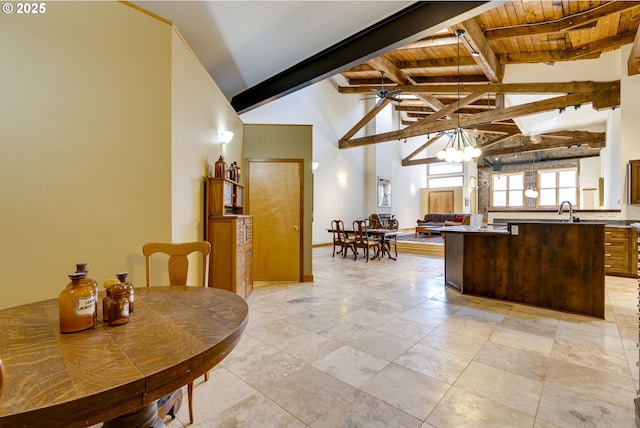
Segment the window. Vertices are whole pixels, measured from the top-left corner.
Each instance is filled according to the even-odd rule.
[[[507,174],[496,174],[492,175],[491,182],[492,207],[524,207],[524,173],[520,172],[521,173]]]
[[[572,169],[550,170],[540,170],[538,173],[538,178],[540,193],[539,202],[539,206],[551,206],[555,207],[559,206],[562,201],[569,200],[575,207],[577,204],[577,169],[571,168]]]
[[[427,188],[460,187],[464,185],[464,172],[462,163],[456,163],[439,162],[435,163],[427,164]]]

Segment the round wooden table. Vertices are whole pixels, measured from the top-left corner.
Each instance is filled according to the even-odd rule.
[[[85,427],[155,406],[157,400],[196,379],[221,361],[237,344],[247,323],[248,307],[244,299],[230,292],[213,288],[173,286],[136,288],[135,310],[126,325],[111,327],[101,324],[94,329],[71,334],[60,334],[59,329],[58,298],[0,310],[0,352],[5,368],[3,392],[0,402],[0,427]]]

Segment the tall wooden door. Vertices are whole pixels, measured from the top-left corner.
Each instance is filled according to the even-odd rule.
[[[303,199],[303,160],[248,160],[247,165],[247,205],[248,213],[253,216],[253,263],[254,281],[302,281]]]

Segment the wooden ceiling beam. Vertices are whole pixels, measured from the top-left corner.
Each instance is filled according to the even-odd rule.
[[[572,140],[560,139],[552,139],[542,136],[543,142],[538,144],[527,144],[508,147],[498,148],[491,150],[483,150],[482,157],[488,157],[509,154],[534,152],[538,151],[586,145],[590,148],[602,148],[606,146],[606,143],[603,138],[596,138],[587,140],[581,139]]]
[[[584,81],[572,82],[518,83],[480,84],[470,84],[460,83],[459,88],[460,92],[466,94],[474,92],[497,93],[516,93],[537,94],[552,93],[559,94],[563,93],[594,92],[603,89],[611,89],[614,84],[619,84],[619,81],[604,82]],[[393,89],[402,89],[404,94],[408,94],[415,95],[424,93],[433,94],[438,94],[457,93],[458,89],[458,84],[423,84],[419,85],[402,85],[394,86]],[[371,91],[371,87],[348,87],[340,86],[338,89],[340,93],[347,94],[369,94]]]
[[[404,70],[407,69],[419,69],[428,68],[433,69],[457,67],[457,58],[434,58],[432,59],[425,59],[415,60],[399,61],[395,63],[397,67]],[[475,66],[477,62],[474,58],[465,56],[460,58],[460,66],[463,67]]]
[[[402,160],[402,164],[404,165],[405,160],[410,160],[412,159],[435,142],[441,138],[441,135],[437,135],[431,138],[430,138],[423,144]]]
[[[381,56],[369,61],[370,65],[380,71],[384,71],[393,81],[402,85],[413,85],[417,83],[407,74],[394,65],[392,62]],[[431,107],[435,110],[439,110],[443,108],[444,104],[434,96],[427,94],[421,94],[417,96],[427,105]]]
[[[491,122],[495,120],[502,120],[544,112],[564,107],[591,102],[594,95],[589,93],[585,94],[579,93],[577,94],[570,94],[530,103],[469,115],[459,119],[460,125],[465,128],[472,127]],[[339,148],[350,148],[407,138],[456,128],[457,122],[455,119],[438,121],[424,126],[413,126],[410,128],[349,140],[341,139],[339,142]]]
[[[593,9],[585,13],[580,13],[568,16],[554,21],[538,23],[517,25],[491,29],[484,31],[484,37],[489,41],[508,38],[542,35],[561,32],[581,27],[587,24],[595,22],[608,15],[625,11],[639,6],[640,2],[636,1],[614,1]]]
[[[598,58],[601,52],[618,48],[623,44],[633,43],[636,33],[635,31],[629,31],[622,34],[614,36],[594,42],[585,44],[561,51],[543,51],[527,53],[514,53],[503,55],[499,55],[500,62],[504,64],[514,64],[537,63],[539,62],[550,63],[561,61],[567,61],[579,59]]]
[[[379,105],[375,106],[355,125],[340,139],[344,139],[348,140],[367,124],[370,120],[374,117],[392,101],[385,97]]]
[[[425,118],[420,120],[416,124],[409,126],[411,127],[424,125],[445,117],[457,111],[468,104],[473,102],[480,98],[482,98],[485,94],[481,92],[471,94],[463,99],[450,104],[437,111]]]
[[[471,52],[476,52],[480,55],[474,58],[483,71],[487,78],[492,83],[501,83],[504,75],[505,66],[499,60],[483,33],[482,29],[474,18],[462,22],[461,26],[465,33],[463,40]]]
[[[499,137],[493,139],[483,144],[478,146],[483,152],[482,156],[486,155],[485,154],[484,151],[489,147],[496,145],[500,143],[508,140],[516,136],[521,134],[519,128],[517,131],[513,131],[509,133],[503,135]]]

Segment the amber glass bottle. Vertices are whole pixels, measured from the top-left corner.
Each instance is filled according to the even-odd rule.
[[[102,300],[102,310],[103,318],[102,316],[103,323],[108,323],[109,319],[109,303],[111,300],[111,296],[110,287],[106,287],[105,292],[106,293]]]
[[[126,296],[128,300],[129,304],[129,313],[133,313],[134,309],[135,292],[133,284],[127,281],[128,272],[120,272],[115,274],[116,275],[121,284],[125,285],[127,289]]]
[[[116,326],[126,324],[129,320],[129,303],[126,297],[127,289],[126,285],[121,283],[111,286],[109,290],[111,294],[111,298],[108,302],[108,319],[109,326]]]
[[[216,177],[221,178],[225,178],[226,176],[227,170],[226,172],[227,165],[225,161],[224,162],[224,157],[221,155],[214,165],[215,169],[214,173]]]
[[[87,263],[76,263],[76,273],[85,273],[85,280],[87,284],[94,287],[95,291],[96,301],[94,317],[95,321],[95,325],[97,325],[98,305],[98,301],[99,289],[98,282],[88,277]]]
[[[59,309],[60,333],[72,333],[95,327],[95,320],[94,316],[97,298],[94,286],[86,284],[84,272],[77,272],[68,276],[72,282],[59,294]]]

